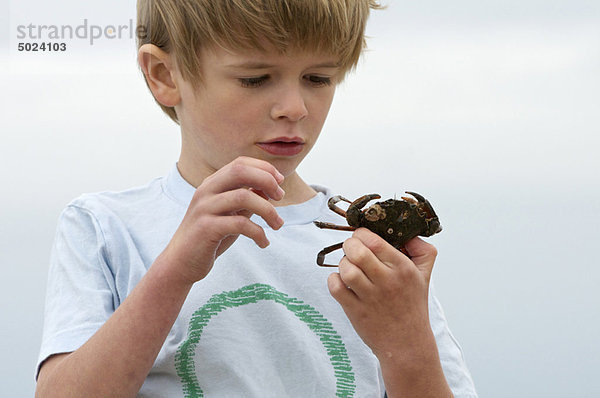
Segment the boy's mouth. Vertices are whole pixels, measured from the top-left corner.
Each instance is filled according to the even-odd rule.
[[[278,156],[293,156],[298,154],[303,150],[304,142],[301,138],[297,137],[279,137],[272,140],[256,143],[259,147],[270,154]]]

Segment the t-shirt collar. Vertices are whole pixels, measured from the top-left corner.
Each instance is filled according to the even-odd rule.
[[[193,197],[195,190],[193,186],[182,177],[178,169],[177,164],[175,164],[163,181],[163,189],[166,195],[181,205],[187,208]]]

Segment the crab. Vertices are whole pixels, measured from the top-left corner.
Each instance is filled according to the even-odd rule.
[[[440,232],[442,228],[435,212],[428,200],[418,193],[406,191],[406,193],[414,197],[402,197],[402,200],[390,199],[381,202],[377,202],[364,210],[360,210],[369,202],[382,197],[377,194],[365,195],[351,202],[347,199],[339,195],[331,197],[328,202],[328,207],[336,213],[346,218],[349,226],[345,226],[319,221],[314,221],[315,225],[320,228],[347,231],[353,231],[361,227],[365,227],[378,235],[404,254],[408,254],[404,247],[407,242],[417,236],[428,237]],[[326,255],[342,247],[343,241],[325,248],[317,254],[317,265],[327,267],[334,267],[338,266],[323,263]],[[341,201],[351,203],[345,212],[335,204]]]

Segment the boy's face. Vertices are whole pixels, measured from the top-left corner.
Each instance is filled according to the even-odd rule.
[[[284,55],[273,50],[265,51],[229,51],[219,47],[203,51],[201,59],[202,82],[195,91],[190,83],[177,79],[182,101],[176,107],[182,130],[182,159],[193,165],[197,173],[208,175],[241,155],[253,157],[269,161],[285,176],[291,175],[316,142],[331,105],[340,71],[335,56],[301,52],[291,52]]]

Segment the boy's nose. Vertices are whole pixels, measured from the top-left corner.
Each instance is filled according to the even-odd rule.
[[[271,111],[271,115],[273,119],[288,119],[291,121],[300,121],[308,115],[308,112],[303,94],[300,87],[289,88],[289,87],[282,90],[276,101],[273,105]]]

